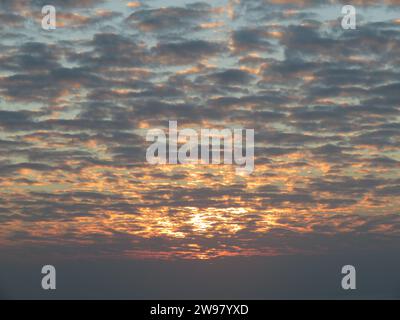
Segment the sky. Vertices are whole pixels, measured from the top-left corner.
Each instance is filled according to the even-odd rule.
[[[400,69],[400,1],[352,0],[357,12],[357,28],[346,30],[341,27],[343,2],[333,0],[242,0],[188,1],[0,0],[0,235],[0,297],[54,298],[42,292],[33,278],[43,264],[55,264],[66,287],[58,289],[55,297],[146,298],[216,297],[221,298],[278,298],[343,297],[339,289],[341,265],[355,262],[368,285],[361,287],[357,297],[400,298],[399,250],[400,246],[400,149]],[[245,128],[255,130],[255,168],[250,175],[237,175],[234,164],[175,164],[151,165],[146,160],[146,131],[155,128],[168,129],[168,121],[177,121],[179,128]],[[42,6],[51,4],[57,9],[57,30],[41,29]],[[321,286],[310,285],[310,273],[314,274]],[[83,292],[78,290],[79,281],[88,281]],[[97,287],[99,278],[105,280],[101,288]],[[228,275],[239,280],[234,285]]]

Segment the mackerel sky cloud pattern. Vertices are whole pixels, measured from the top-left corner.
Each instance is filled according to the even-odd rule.
[[[172,259],[208,259],[230,256],[265,256],[331,253],[350,249],[368,252],[377,248],[399,250],[400,164],[400,1],[353,1],[358,13],[356,30],[342,30],[341,25],[341,1],[241,0],[200,2],[192,1],[39,1],[5,1],[0,6],[0,254],[53,255],[71,259],[79,256]],[[180,128],[255,128],[255,171],[249,176],[235,175],[235,165],[149,165],[146,161],[146,130],[153,128],[167,128],[170,120],[178,121]],[[57,8],[57,30],[41,30],[41,6],[52,4]]]

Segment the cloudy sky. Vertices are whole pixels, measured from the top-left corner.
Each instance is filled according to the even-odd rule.
[[[374,254],[394,258],[400,250],[400,154],[399,150],[400,136],[400,1],[351,1],[357,10],[357,30],[344,30],[341,26],[341,2],[313,0],[218,0],[205,2],[178,0],[173,1],[81,0],[1,0],[0,8],[0,259],[12,269],[19,263],[58,264],[65,265],[78,261],[128,261],[138,261],[136,277],[147,268],[146,263],[160,263],[159,271],[181,262],[191,280],[189,268],[225,261],[227,267],[249,261],[254,269],[260,259],[284,258],[286,277],[294,276],[298,262],[307,273],[303,261],[346,253],[370,256],[362,260],[366,269],[375,261]],[[246,128],[255,130],[255,169],[251,175],[237,175],[233,165],[151,165],[146,162],[146,131],[153,128],[167,128],[169,120],[178,121],[179,128]],[[41,29],[41,7],[46,4],[55,5],[57,12],[57,29],[48,31]],[[256,281],[246,289],[250,297],[272,297],[256,286]],[[0,294],[7,295],[8,284],[0,282]],[[148,297],[158,296],[142,283]],[[399,274],[394,282],[400,297],[400,278]],[[370,291],[370,295],[389,295],[394,293]],[[218,288],[230,287],[225,280]],[[294,284],[287,281],[287,291]],[[340,272],[340,265],[331,272]]]

